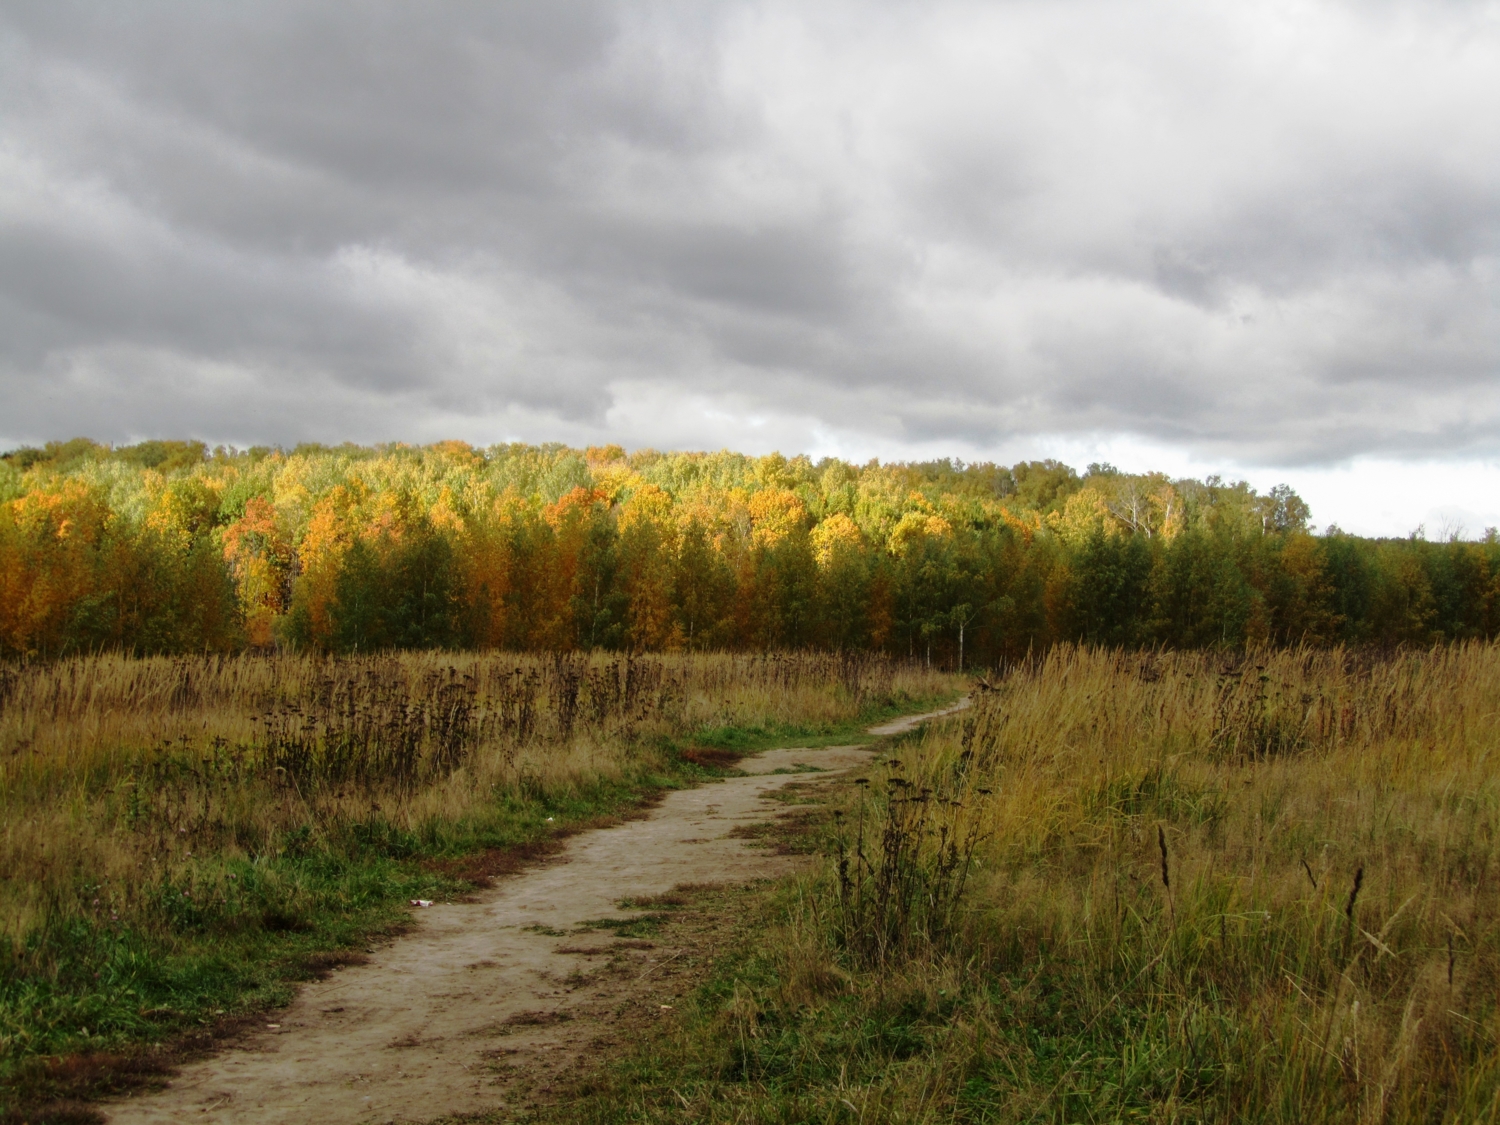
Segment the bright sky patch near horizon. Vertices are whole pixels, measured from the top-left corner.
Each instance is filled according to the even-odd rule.
[[[513,440],[913,458],[1108,460],[1125,469],[1292,483],[1312,505],[1315,523],[1371,534],[1479,535],[1500,517],[1500,3],[1451,0],[1353,2],[649,3],[72,3],[0,3],[0,443],[191,436],[214,442]]]

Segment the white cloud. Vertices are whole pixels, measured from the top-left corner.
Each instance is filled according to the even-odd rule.
[[[154,8],[123,24],[90,5],[55,4],[0,13],[0,376],[10,439],[187,434],[237,442],[403,438],[618,440],[630,445],[804,449],[853,455],[1017,458],[1118,443],[1209,472],[1227,466],[1318,491],[1317,518],[1403,532],[1446,502],[1488,519],[1469,482],[1500,453],[1500,62],[1500,4],[1190,3],[1184,0],[811,5],[766,1],[722,6],[573,4],[475,9],[268,3],[240,9]],[[1391,508],[1376,510],[1336,483],[1350,473],[1389,482]]]

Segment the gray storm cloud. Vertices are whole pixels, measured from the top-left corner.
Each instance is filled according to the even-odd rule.
[[[692,448],[742,418],[749,447],[836,432],[845,444],[997,446],[1020,435],[1118,433],[1263,465],[1332,462],[1356,455],[1500,455],[1500,130],[1500,5],[1069,3],[889,4],[0,4],[0,438],[193,436],[234,441],[600,438]]]

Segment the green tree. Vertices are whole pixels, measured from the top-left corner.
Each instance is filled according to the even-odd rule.
[[[332,644],[337,651],[347,653],[376,651],[390,647],[391,637],[387,627],[387,586],[378,554],[369,544],[359,539],[350,547],[343,557],[335,582],[336,597],[331,609],[333,628]]]
[[[1073,583],[1071,602],[1074,616],[1072,627],[1078,639],[1090,644],[1118,646],[1138,644],[1143,638],[1149,606],[1148,595],[1153,561],[1150,547],[1144,536],[1110,534],[1101,526],[1095,526],[1071,554],[1070,567]]]
[[[701,523],[696,518],[690,519],[682,531],[679,547],[673,562],[673,594],[678,624],[687,648],[694,650],[724,646],[728,641],[726,626],[734,591],[734,576],[724,558],[713,548]]]

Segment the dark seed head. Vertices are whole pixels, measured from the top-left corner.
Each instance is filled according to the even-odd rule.
[[[1346,918],[1352,922],[1353,914],[1362,885],[1364,874],[1362,865],[1356,869],[1350,894],[1345,909]]]

